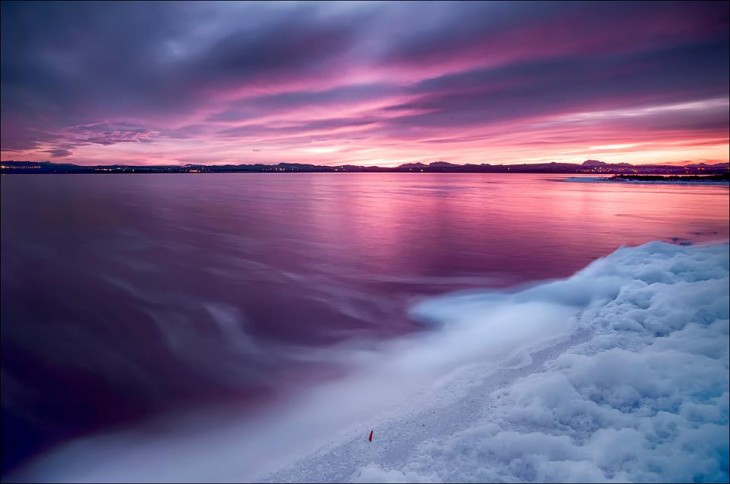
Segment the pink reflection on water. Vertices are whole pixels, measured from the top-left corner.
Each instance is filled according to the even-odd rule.
[[[392,337],[421,329],[406,314],[414,299],[464,289],[487,289],[568,276],[621,245],[637,245],[653,240],[697,242],[729,238],[728,186],[683,186],[561,182],[562,176],[528,175],[414,174],[319,174],[3,176],[2,183],[2,312],[4,361],[25,380],[39,397],[21,409],[38,411],[39,428],[46,429],[63,422],[73,432],[200,402],[252,400],[304,384],[332,370],[317,362],[319,351],[339,343]],[[53,390],[55,414],[42,413],[49,388]],[[42,430],[40,441],[58,439]]]

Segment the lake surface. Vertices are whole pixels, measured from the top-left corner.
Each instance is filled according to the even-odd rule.
[[[286,174],[126,175],[4,175],[1,181],[2,383],[3,472],[60,440],[178,410],[224,403],[240,407],[260,405],[339,372],[327,351],[425,330],[407,311],[425,297],[474,288],[502,288],[568,276],[622,245],[638,245],[654,239],[683,244],[729,239],[728,186],[648,185],[561,182],[567,175],[459,174]]]

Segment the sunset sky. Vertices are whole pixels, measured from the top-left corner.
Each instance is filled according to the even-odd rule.
[[[727,2],[579,2],[563,3],[391,2],[76,3],[2,2],[1,116],[2,160],[45,160],[83,164],[280,163],[395,165],[407,162],[499,163],[578,162],[591,158],[609,162],[650,163],[691,161],[727,162],[729,113],[729,8]]]

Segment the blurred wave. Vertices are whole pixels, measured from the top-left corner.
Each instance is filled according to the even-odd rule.
[[[14,481],[134,482],[199,481],[235,482],[269,480],[276,482],[409,481],[423,482],[508,480],[678,480],[721,481],[727,478],[728,408],[728,329],[730,306],[728,273],[730,250],[728,243],[687,247],[655,242],[635,248],[622,248],[572,276],[522,289],[455,294],[423,301],[412,308],[417,317],[440,323],[431,330],[376,343],[371,347],[340,348],[341,361],[349,366],[347,375],[293,394],[289,399],[248,415],[212,414],[170,420],[152,430],[143,427],[77,440],[54,451],[10,478]],[[366,440],[368,430],[375,429],[375,445]]]

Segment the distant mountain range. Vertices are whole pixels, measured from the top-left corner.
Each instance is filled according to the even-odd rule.
[[[730,172],[730,163],[707,164],[703,163],[684,165],[633,165],[626,163],[611,164],[596,160],[587,160],[581,164],[561,163],[516,164],[509,165],[497,164],[454,164],[442,161],[438,161],[427,164],[421,163],[408,163],[395,167],[361,166],[352,165],[330,166],[294,163],[281,163],[274,165],[259,164],[215,165],[190,164],[182,165],[151,165],[145,166],[116,164],[112,165],[81,166],[67,163],[16,161],[5,161],[0,164],[1,174],[77,174],[100,173],[244,173],[267,172],[399,172],[458,173],[544,173],[567,174],[666,174],[670,175],[693,174],[721,174]]]

